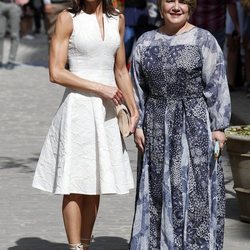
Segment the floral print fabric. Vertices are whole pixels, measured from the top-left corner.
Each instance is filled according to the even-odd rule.
[[[213,157],[212,131],[225,128],[229,125],[231,108],[222,51],[214,38],[208,31],[195,27],[189,31],[175,36],[168,36],[156,30],[145,33],[138,41],[132,62],[131,69],[140,115],[138,126],[143,129],[145,137],[145,151],[142,162],[138,164],[138,172],[136,206],[130,245],[130,250],[190,250],[201,249],[205,250],[222,249],[223,243],[225,207],[225,198],[223,172],[220,164],[216,163]]]

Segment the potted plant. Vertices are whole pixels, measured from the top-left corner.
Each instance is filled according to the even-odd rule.
[[[241,125],[239,126],[231,126],[225,130],[225,132],[227,139],[227,149],[231,166],[234,183],[234,189],[236,192],[237,199],[239,204],[240,214],[240,219],[246,222],[250,222],[250,125]]]

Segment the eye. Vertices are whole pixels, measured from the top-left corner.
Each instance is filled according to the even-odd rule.
[[[179,0],[179,3],[182,4],[188,4],[188,1],[186,0]]]

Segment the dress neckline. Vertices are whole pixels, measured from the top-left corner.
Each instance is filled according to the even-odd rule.
[[[175,37],[187,34],[187,33],[191,32],[196,29],[197,29],[197,26],[194,26],[191,28],[190,29],[178,34],[169,35],[165,33],[160,31],[160,28],[159,28],[155,30],[157,33],[162,35],[166,37],[171,37],[169,38],[174,37]]]
[[[105,29],[106,31],[105,27],[106,29],[106,17],[105,13],[102,13],[102,17],[103,21],[102,26],[103,24],[103,31],[102,33],[101,28],[97,19],[97,15],[95,13],[89,14],[82,10],[81,13],[85,14],[87,16],[94,17],[95,19],[95,21],[97,25],[99,35],[102,42],[104,42],[106,37],[106,34]]]

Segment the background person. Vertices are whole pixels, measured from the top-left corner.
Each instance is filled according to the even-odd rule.
[[[132,51],[134,43],[138,38],[141,35],[146,31],[148,30],[148,18],[147,1],[145,0],[126,0],[125,3],[125,8],[124,12],[125,18],[125,30],[124,41],[125,45],[126,61],[128,65],[129,61]]]
[[[232,91],[236,90],[236,86],[238,86],[242,85],[243,81],[244,81],[242,73],[243,72],[242,67],[243,61],[241,53],[242,51],[243,25],[244,27],[244,12],[240,2],[240,0],[238,0],[236,4],[237,8],[239,22],[240,28],[240,33],[239,35],[237,31],[230,15],[228,11],[227,13],[226,20],[226,28],[225,33],[226,33],[227,55],[227,70],[228,82],[230,91]]]
[[[250,98],[250,1],[244,0],[241,1],[244,9],[244,19],[243,38],[243,44],[245,55],[245,65],[247,90],[247,97]]]
[[[197,5],[195,0],[172,0],[168,1],[160,0],[159,5],[160,12],[164,19],[164,25],[158,29],[143,34],[139,39],[136,46],[131,66],[131,71],[137,97],[140,116],[138,126],[135,132],[135,141],[139,149],[143,154],[143,160],[139,164],[135,214],[134,219],[130,245],[130,250],[161,249],[198,249],[221,250],[223,245],[225,206],[225,192],[222,166],[216,163],[213,152],[215,141],[219,141],[221,149],[226,139],[223,131],[229,124],[231,107],[223,53],[215,38],[207,31],[194,26],[187,21]]]
[[[20,22],[22,11],[19,5],[18,5],[14,2],[11,0],[0,0],[0,67],[1,69],[4,65],[3,64],[4,40],[6,33],[7,29],[7,25],[9,24],[9,28],[10,38],[11,43],[8,57],[8,61],[6,65],[5,66],[6,69],[12,70],[15,66],[15,61],[17,53],[19,43],[20,39]]]
[[[71,3],[71,1],[69,0],[43,0],[45,20],[45,29],[48,36],[48,40],[50,44],[54,30],[58,14],[64,10],[70,7]]]
[[[223,51],[226,36],[225,33],[226,14],[228,9],[230,15],[235,26],[235,29],[239,35],[240,33],[239,22],[238,20],[236,4],[236,0],[197,0],[197,7],[195,11],[190,19],[190,23],[194,25],[207,30],[211,32],[214,37],[215,37],[221,48]]]

